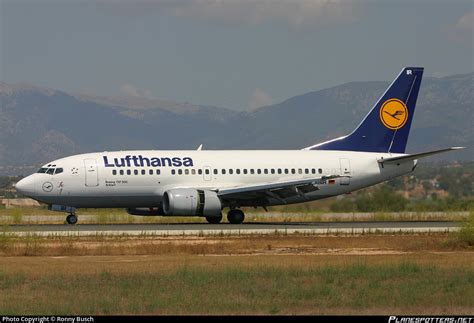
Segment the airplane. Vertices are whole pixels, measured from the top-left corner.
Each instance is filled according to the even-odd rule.
[[[455,147],[407,155],[405,151],[424,68],[405,66],[358,126],[348,135],[298,150],[203,150],[202,145],[196,150],[143,150],[87,153],[58,159],[44,165],[35,173],[19,181],[16,185],[17,192],[49,205],[50,210],[67,212],[67,224],[76,224],[78,220],[76,213],[77,208],[125,208],[129,214],[141,216],[192,216],[205,217],[209,223],[216,224],[222,222],[222,209],[228,208],[227,219],[232,224],[242,224],[246,216],[241,207],[263,207],[311,201],[348,193],[389,180],[414,171],[419,158],[463,148]]]

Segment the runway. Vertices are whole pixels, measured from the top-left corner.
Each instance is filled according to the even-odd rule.
[[[374,222],[307,222],[285,223],[246,223],[239,225],[234,225],[225,223],[221,224],[192,223],[186,224],[101,224],[55,225],[10,225],[3,230],[7,234],[22,236],[27,235],[52,236],[81,236],[104,235],[123,235],[136,236],[140,235],[161,236],[195,236],[218,235],[245,235],[268,234],[355,234],[378,233],[418,233],[441,232],[450,232],[458,230],[459,222],[439,221],[376,221]]]

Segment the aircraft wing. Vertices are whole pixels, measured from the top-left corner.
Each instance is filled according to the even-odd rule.
[[[275,198],[283,203],[286,203],[285,199],[297,195],[302,196],[306,193],[319,190],[319,185],[325,184],[327,180],[343,177],[351,177],[346,175],[327,175],[319,177],[301,180],[297,180],[281,182],[264,183],[252,185],[234,187],[217,190],[217,195],[224,199],[228,199],[243,200],[260,198],[265,197]]]
[[[384,163],[391,164],[418,159],[432,155],[450,151],[455,150],[463,149],[466,147],[450,147],[450,148],[420,153],[394,157],[385,158],[381,158],[377,161],[382,164]]]

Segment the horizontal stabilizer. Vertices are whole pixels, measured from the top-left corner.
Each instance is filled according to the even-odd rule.
[[[466,147],[450,147],[450,148],[420,153],[401,156],[396,157],[382,158],[378,159],[379,164],[380,163],[398,163],[411,160],[414,160],[432,155],[455,150],[463,149]]]

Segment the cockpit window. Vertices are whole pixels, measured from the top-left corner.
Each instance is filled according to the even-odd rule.
[[[43,173],[52,175],[59,174],[63,172],[63,168],[46,167],[42,167],[36,172],[39,173]]]

